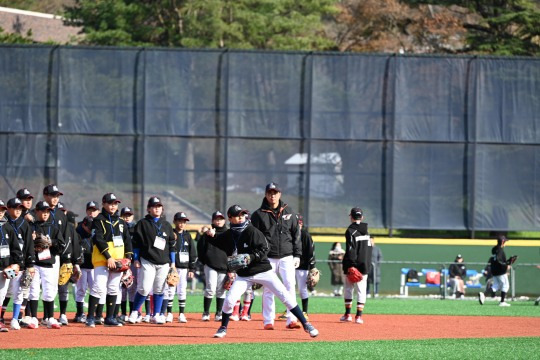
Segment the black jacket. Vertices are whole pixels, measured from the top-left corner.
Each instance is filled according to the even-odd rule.
[[[8,223],[11,227],[17,234],[19,245],[23,258],[23,263],[20,270],[33,267],[35,263],[35,256],[32,233],[32,228],[30,224],[26,221],[22,215],[16,220],[12,220],[8,213],[6,216]]]
[[[65,238],[67,226],[68,220],[67,222],[67,217],[62,210],[58,209],[58,204],[50,213],[50,217],[48,221],[52,223],[54,225],[58,227],[63,237]]]
[[[314,244],[310,234],[307,230],[303,229],[301,231],[302,255],[300,258],[300,266],[297,268],[300,270],[309,270],[315,266],[314,248]]]
[[[238,270],[237,273],[239,276],[246,277],[252,276],[272,269],[269,261],[267,257],[268,248],[268,244],[263,233],[250,224],[240,234],[230,229],[225,232],[214,237],[208,237],[209,242],[222,249],[229,256],[233,255],[236,249],[238,254],[250,254],[251,261],[247,268]]]
[[[133,240],[133,248],[135,251],[139,250],[140,257],[154,264],[159,265],[170,263],[170,253],[176,250],[176,242],[172,225],[162,218],[159,219],[157,223],[154,220],[150,215],[147,215],[136,223]],[[165,239],[165,246],[163,250],[153,247],[157,235]]]
[[[195,266],[197,259],[197,253],[190,234],[187,230],[180,232],[174,231],[177,236],[176,240],[175,255],[175,264],[176,268],[183,269],[187,268],[191,272],[195,271]],[[188,252],[188,262],[180,262],[180,252]]]
[[[369,274],[371,267],[372,247],[368,231],[368,223],[359,223],[361,224],[352,223],[347,229],[345,234],[346,242],[345,254],[342,262],[343,264],[343,270],[346,275],[350,267],[355,267],[363,274]]]
[[[67,263],[71,263],[75,264],[76,256],[80,256],[80,250],[76,248],[80,246],[79,236],[76,232],[74,225],[68,222],[66,226],[64,237],[65,245],[63,250],[60,255],[60,260],[61,264]],[[73,256],[75,252],[77,255]]]
[[[503,248],[499,246],[492,247],[492,256],[490,260],[491,270],[493,276],[498,276],[506,274],[508,267],[507,262],[506,255]]]
[[[23,255],[19,243],[17,233],[8,225],[6,220],[0,218],[0,245],[4,246],[8,246],[9,250],[9,256],[2,258],[0,256],[0,270],[2,270],[9,266],[13,264],[17,264],[21,267],[23,264]]]
[[[282,258],[288,256],[301,257],[302,253],[302,247],[300,237],[300,231],[296,217],[291,208],[280,200],[278,207],[274,212],[264,197],[261,207],[252,214],[251,219],[251,223],[259,230],[263,233],[267,240],[270,248],[268,254],[268,258]]]
[[[61,254],[64,249],[65,245],[64,238],[58,227],[54,225],[49,221],[45,222],[37,221],[33,223],[33,230],[38,234],[42,234],[49,235],[52,245],[50,248],[51,257],[48,259],[39,260],[39,253],[35,253],[36,261],[35,265],[42,267],[48,268],[52,268],[55,263],[55,256]]]
[[[78,223],[76,230],[80,237],[80,249],[82,257],[82,262],[80,265],[81,268],[88,269],[93,269],[94,267],[92,263],[92,252],[93,248],[92,237],[92,223],[86,217],[84,220]],[[91,232],[87,232],[83,226],[84,223],[85,227]]]
[[[124,251],[123,257],[126,258],[131,259],[133,252],[132,247],[131,236],[130,238],[128,227],[125,221],[119,217],[118,212],[112,215],[110,215],[104,208],[101,213],[97,217],[93,219],[92,226],[93,238],[92,236],[93,245],[97,247],[98,251],[107,259],[111,258],[111,256],[109,247],[113,241],[113,236],[121,236],[123,241]]]
[[[199,262],[203,264],[208,266],[219,273],[227,273],[227,255],[224,250],[220,248],[207,239],[208,235],[202,235],[197,243],[197,250]],[[212,226],[216,231],[216,236],[220,235],[227,231],[227,227],[217,227],[213,225]]]
[[[466,274],[466,267],[463,263],[459,263],[455,262],[456,263],[452,263],[449,267],[449,278],[454,278],[458,275],[461,279],[465,280]]]

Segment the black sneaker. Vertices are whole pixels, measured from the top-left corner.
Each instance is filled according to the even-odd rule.
[[[225,337],[227,332],[227,328],[225,326],[221,326],[218,330],[214,335],[214,338],[221,338]]]
[[[105,326],[111,326],[118,327],[123,326],[122,324],[118,322],[115,318],[105,318],[104,323]]]
[[[95,319],[93,317],[89,317],[88,319],[87,317],[86,323],[85,323],[87,327],[95,328]]]
[[[311,324],[310,323],[306,323],[304,327],[305,332],[309,333],[310,336],[313,337],[313,338],[318,336],[319,334],[318,330]]]
[[[95,324],[98,325],[103,325],[104,323],[104,318],[102,317],[97,317],[95,320]]]
[[[116,319],[116,321],[122,325],[125,325],[125,322],[122,318],[122,316],[117,316]]]

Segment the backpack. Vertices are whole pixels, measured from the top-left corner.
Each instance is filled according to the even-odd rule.
[[[406,276],[407,282],[419,282],[418,272],[415,269],[411,269],[407,272]]]
[[[440,285],[440,274],[439,272],[435,272],[431,271],[426,273],[426,284],[431,284]]]

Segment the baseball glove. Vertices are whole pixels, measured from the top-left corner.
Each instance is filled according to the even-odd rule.
[[[232,272],[245,268],[250,264],[251,258],[249,254],[239,254],[237,255],[229,256],[227,260],[228,269]]]
[[[77,264],[73,267],[73,271],[71,276],[69,280],[72,283],[77,283],[80,278],[81,278],[82,274],[80,268],[81,267]]]
[[[321,273],[320,272],[317,268],[314,267],[309,271],[307,279],[307,286],[309,289],[313,289],[317,285],[320,280]]]
[[[177,285],[179,281],[179,277],[177,272],[176,269],[175,269],[171,267],[169,270],[166,280],[166,283],[170,286],[175,286]]]
[[[129,289],[134,283],[134,277],[132,272],[131,269],[126,269],[128,270],[124,271],[121,277],[121,286],[127,289]]]
[[[225,290],[229,290],[231,287],[235,279],[234,276],[231,276],[227,275],[223,284],[223,287]]]
[[[518,257],[517,255],[514,255],[510,257],[511,258],[507,260],[507,265],[511,265],[516,261]]]
[[[34,248],[36,253],[39,253],[51,247],[52,243],[48,235],[42,234],[36,234],[36,238],[34,241]]]
[[[11,268],[5,268],[3,272],[4,272],[4,277],[7,279],[12,279],[16,277],[17,273],[15,269]]]
[[[29,270],[30,269],[26,269],[21,276],[20,283],[22,289],[24,290],[29,289],[30,286],[33,278],[33,276]]]
[[[358,269],[354,267],[350,267],[348,270],[347,275],[347,280],[348,278],[349,282],[354,283],[361,281],[363,279],[363,275],[362,274]]]
[[[59,272],[58,285],[62,286],[63,285],[67,284],[73,272],[73,265],[70,263],[65,263],[61,265]]]
[[[130,268],[131,261],[129,259],[125,258],[123,258],[123,259],[115,261],[116,268],[111,270],[111,271],[118,272],[123,272]]]

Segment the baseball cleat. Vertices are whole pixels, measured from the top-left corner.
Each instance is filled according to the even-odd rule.
[[[277,317],[277,320],[287,320],[287,311],[284,312]]]
[[[128,318],[128,322],[132,324],[136,324],[139,317],[139,316],[137,311],[132,311],[129,317]]]
[[[145,315],[142,320],[142,321],[146,323],[150,323],[151,319],[151,316],[149,315]]]
[[[220,322],[222,319],[222,313],[216,313],[214,320],[217,322]]]
[[[122,325],[125,325],[125,321],[123,316],[117,316],[116,319],[116,321]]]
[[[301,325],[297,322],[295,321],[293,321],[286,325],[287,330],[288,329],[300,329],[301,327]]]
[[[159,314],[154,316],[153,316],[150,321],[153,324],[164,324],[165,322],[165,317]]]
[[[354,323],[355,322],[357,324],[363,324],[364,322],[362,318],[360,317],[362,316],[356,316],[355,319]]]
[[[227,328],[225,326],[221,326],[214,335],[214,338],[222,338],[226,336]]]
[[[36,317],[32,317],[31,322],[31,323],[34,327],[32,328],[37,329],[39,326],[39,321]]]
[[[240,320],[243,321],[251,321],[251,316],[246,314],[247,315],[243,315]]]
[[[478,297],[479,302],[482,306],[484,304],[485,300],[485,294],[483,292],[479,292]]]
[[[172,323],[173,321],[173,315],[172,313],[168,313],[166,317],[166,323]]]
[[[21,328],[20,324],[19,326],[19,321],[16,319],[12,319],[10,323],[10,328],[14,330],[20,330]]]
[[[5,323],[0,322],[0,332],[9,332],[9,329],[3,324]]]
[[[499,305],[501,307],[509,307],[512,305],[506,302],[500,302]]]
[[[180,313],[179,316],[179,322],[182,323],[186,323],[188,322],[186,317],[184,313]]]
[[[264,330],[274,330],[274,325],[272,324],[265,324],[264,326]]]
[[[118,322],[115,318],[105,318],[104,323],[105,326],[114,327],[121,327],[122,325],[122,324]]]
[[[239,321],[239,315],[237,314],[233,314],[230,316],[230,320],[233,321]]]
[[[306,323],[304,328],[305,332],[309,333],[310,336],[313,337],[313,338],[318,336],[319,334],[318,330],[312,325],[310,323]]]
[[[47,328],[50,329],[61,329],[61,326],[59,322],[55,319],[51,317],[47,321]]]
[[[85,327],[95,328],[95,319],[92,317],[88,317],[85,324],[87,326]]]
[[[202,316],[202,321],[210,321],[210,315],[206,313],[203,313]]]
[[[104,323],[104,319],[101,315],[100,317],[96,317],[95,320],[95,324],[98,325],[103,325]]]
[[[342,322],[352,322],[352,315],[350,314],[346,314],[344,315],[340,318],[341,323]]]
[[[68,325],[68,320],[66,315],[65,314],[61,314],[60,317],[59,321],[61,325]]]

